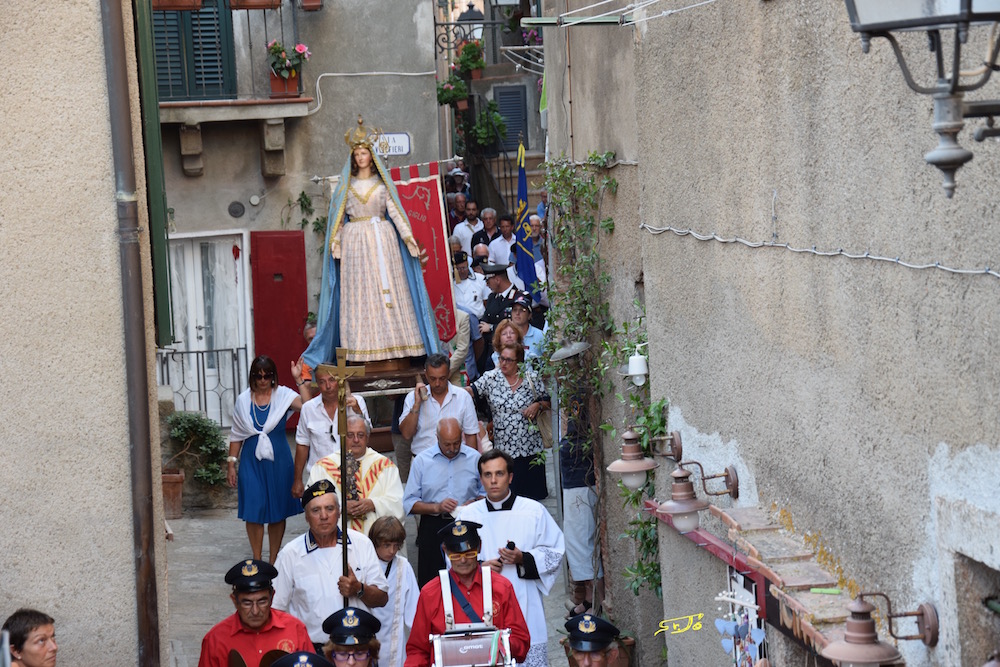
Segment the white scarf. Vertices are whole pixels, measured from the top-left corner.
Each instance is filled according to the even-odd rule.
[[[231,441],[236,442],[241,442],[257,434],[258,438],[255,453],[257,460],[274,460],[273,446],[267,434],[272,431],[287,411],[290,405],[300,394],[284,386],[279,385],[272,390],[270,405],[267,419],[261,430],[257,429],[251,413],[252,407],[251,389],[246,389],[237,397],[232,418]]]

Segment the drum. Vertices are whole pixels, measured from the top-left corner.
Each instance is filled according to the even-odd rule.
[[[510,629],[499,630],[491,628],[479,630],[461,629],[430,636],[433,652],[432,667],[514,667],[515,662],[510,653],[509,643]]]

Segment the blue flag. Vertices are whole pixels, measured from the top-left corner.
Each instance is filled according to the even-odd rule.
[[[518,149],[517,159],[518,169],[518,180],[517,201],[514,216],[515,220],[516,258],[515,271],[525,285],[526,290],[531,294],[532,298],[536,303],[540,301],[540,293],[535,268],[536,257],[531,238],[531,230],[527,197],[527,181],[525,167],[525,150],[522,142]]]

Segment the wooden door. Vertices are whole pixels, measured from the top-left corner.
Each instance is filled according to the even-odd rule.
[[[307,313],[307,285],[305,263],[304,235],[302,231],[273,231],[269,232],[250,232],[254,345],[254,355],[268,355],[277,364],[279,383],[296,390],[289,365],[300,357],[306,346],[302,331]],[[289,420],[289,428],[297,421],[294,417]]]

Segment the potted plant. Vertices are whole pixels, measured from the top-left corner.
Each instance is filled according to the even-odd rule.
[[[463,74],[467,74],[473,79],[478,79],[482,77],[482,72],[486,65],[484,58],[483,48],[481,44],[478,40],[473,40],[462,43],[458,50],[458,55],[457,64],[459,69]]]
[[[268,54],[268,60],[271,72],[271,98],[299,97],[299,82],[302,65],[308,60],[311,54],[306,45],[297,43],[293,49],[287,49],[276,38],[267,44]]]
[[[437,100],[440,105],[452,105],[461,111],[468,108],[468,90],[464,81],[452,72],[446,81],[437,83]]]
[[[499,113],[497,103],[491,99],[487,104],[485,109],[481,109],[471,130],[472,137],[485,155],[494,155],[498,152],[500,143],[506,139],[506,126],[503,116]]]
[[[185,463],[189,466],[193,466],[193,479],[212,486],[218,485],[226,481],[226,461],[228,454],[228,446],[220,428],[217,423],[199,412],[174,412],[167,419],[170,438],[180,445],[180,449],[163,463],[162,478],[164,498],[164,510],[166,518],[180,518],[182,511],[182,491],[186,475],[184,470],[170,465],[176,461]]]

